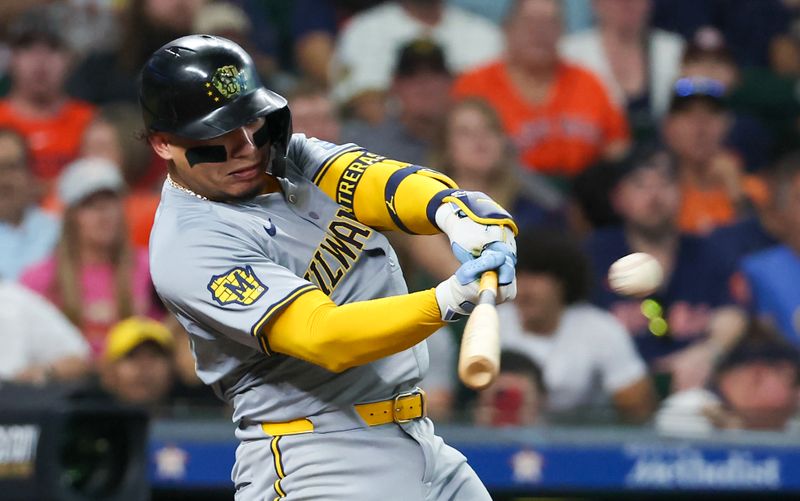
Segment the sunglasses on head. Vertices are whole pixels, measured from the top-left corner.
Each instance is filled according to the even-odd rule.
[[[720,81],[709,78],[680,78],[674,85],[674,91],[677,96],[681,97],[706,96],[716,98],[723,98],[725,91],[725,86]]]

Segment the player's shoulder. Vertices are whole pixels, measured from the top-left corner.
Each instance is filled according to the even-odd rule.
[[[238,220],[236,212],[221,205],[208,202],[201,204],[191,204],[190,208],[180,203],[172,204],[167,202],[160,205],[152,228],[150,242],[151,269],[155,269],[155,265],[168,266],[172,263],[203,253],[203,249],[226,248],[236,241],[243,240],[246,232]]]
[[[363,148],[353,143],[336,144],[312,137],[308,137],[300,133],[292,135],[288,145],[287,154],[287,158],[304,172],[308,174],[313,174],[324,165],[345,153],[352,151],[363,150]]]

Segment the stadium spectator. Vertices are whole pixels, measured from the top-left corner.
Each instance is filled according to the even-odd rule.
[[[512,351],[504,350],[500,358],[500,372],[492,385],[479,393],[473,409],[473,421],[475,425],[492,427],[515,426],[529,426],[542,423],[547,391],[544,385],[542,372],[539,366],[526,355]]]
[[[594,12],[597,23],[596,28],[566,36],[560,45],[561,54],[567,59],[595,73],[609,90],[615,101],[627,110],[627,116],[635,138],[642,139],[655,136],[658,122],[668,109],[672,93],[671,85],[677,79],[685,43],[679,35],[649,27],[651,0],[593,0]]]
[[[718,81],[722,86],[724,98],[728,101],[739,85],[740,71],[732,55],[727,49],[720,33],[712,28],[708,28],[699,31],[692,42],[687,47],[682,57],[681,77],[693,79],[710,79]],[[757,117],[745,111],[741,111],[731,106],[731,123],[724,142],[725,146],[740,156],[747,171],[756,171],[769,164],[773,143],[765,126]]]
[[[561,0],[563,5],[565,29],[569,33],[580,31],[590,28],[593,23],[592,9],[590,4],[591,0]],[[489,19],[494,23],[498,25],[502,24],[506,14],[513,0],[494,0],[490,2],[483,0],[447,0],[450,4],[458,6],[481,15]]]
[[[0,381],[13,381],[24,383],[42,384],[47,382],[75,380],[85,375],[89,369],[89,348],[78,330],[47,300],[18,284],[0,279],[0,332]]]
[[[24,268],[48,256],[56,245],[60,231],[60,224],[57,219],[41,210],[36,204],[37,192],[37,183],[30,171],[27,142],[20,134],[13,130],[0,127],[0,279],[15,281]]]
[[[281,70],[276,53],[264,53],[254,41],[253,22],[257,23],[261,20],[249,17],[243,8],[235,3],[224,1],[206,2],[199,10],[194,17],[192,28],[192,33],[218,36],[232,40],[244,48],[253,59],[261,80],[270,88],[280,91],[288,85],[293,78]]]
[[[557,44],[562,32],[560,4],[557,0],[516,0],[506,16],[505,31],[507,48],[505,58],[461,75],[454,85],[454,95],[458,98],[477,96],[487,100],[500,114],[507,132],[512,138],[519,151],[522,163],[529,169],[562,179],[573,177],[594,161],[604,157],[615,157],[623,153],[628,143],[628,128],[623,113],[612,101],[599,79],[586,70],[564,62],[558,57]]]
[[[192,352],[189,336],[173,315],[167,315],[163,320],[163,324],[170,332],[174,341],[173,346],[171,363],[173,368],[174,382],[168,399],[171,407],[186,407],[189,411],[204,409],[212,410],[226,408],[225,402],[216,395],[213,389],[202,382],[197,375],[195,358]]]
[[[10,73],[12,84],[8,95],[0,101],[0,126],[15,129],[27,138],[30,154],[30,165],[33,173],[39,180],[54,181],[65,165],[77,157],[83,132],[93,116],[93,106],[71,98],[64,91],[64,83],[68,73],[71,60],[69,49],[51,10],[46,8],[37,8],[26,12],[13,22],[7,38],[11,49]]]
[[[676,158],[681,185],[681,206],[678,226],[684,231],[707,235],[716,227],[731,223],[748,213],[751,203],[747,190],[755,190],[756,181],[745,178],[741,159],[724,146],[724,140],[730,128],[731,116],[723,98],[724,89],[720,81],[704,78],[682,78],[675,83],[673,99],[663,127],[665,141]]]
[[[653,372],[657,373],[660,393],[666,393],[670,382],[676,390],[702,385],[710,372],[712,361],[735,342],[744,328],[741,313],[733,306],[727,286],[727,269],[707,243],[699,237],[681,232],[677,224],[680,207],[680,192],[677,169],[673,160],[664,150],[643,145],[615,168],[616,182],[611,194],[612,205],[623,221],[622,225],[596,230],[587,238],[586,247],[595,277],[592,299],[595,304],[612,312],[631,332],[638,350]],[[664,279],[661,287],[647,298],[622,297],[611,291],[606,282],[606,274],[613,261],[633,252],[646,252],[655,257],[664,269]]]
[[[709,26],[719,29],[730,44],[730,48],[738,64],[743,67],[768,67],[769,61],[770,47],[776,39],[787,32],[791,18],[786,0],[654,0],[653,24],[660,28],[679,33],[687,40],[693,39],[699,29]]]
[[[446,117],[443,130],[437,134],[439,140],[430,164],[449,175],[462,189],[484,192],[510,211],[520,227],[560,227],[565,224],[562,212],[562,195],[537,173],[525,171],[518,165],[514,149],[505,133],[496,111],[483,100],[476,98],[468,98],[455,104]],[[406,274],[414,280],[415,268],[421,268],[427,278],[444,279],[457,267],[457,262],[451,252],[447,238],[416,237],[410,236],[397,242],[399,248],[404,249],[413,263],[404,268]]]
[[[124,181],[116,166],[103,159],[79,159],[68,166],[58,182],[59,196],[66,206],[62,234],[55,253],[41,262],[28,268],[19,279],[22,283],[55,303],[75,325],[81,329],[95,356],[102,354],[108,329],[120,319],[136,314],[157,314],[149,273],[147,250],[134,248],[127,243],[121,194],[124,188]]]
[[[503,327],[502,348],[525,354],[542,369],[544,384],[548,391],[547,410],[554,413],[613,407],[623,419],[636,422],[645,421],[655,406],[655,394],[644,363],[638,354],[626,329],[609,313],[585,302],[589,287],[590,274],[587,261],[579,245],[565,236],[553,232],[522,230],[518,242],[518,292],[515,302],[497,307],[500,323]]]
[[[705,388],[696,388],[676,393],[664,401],[655,418],[656,429],[665,433],[688,435],[706,434],[716,429],[735,429],[796,431],[797,425],[792,418],[796,417],[800,392],[800,354],[796,348],[779,339],[775,333],[763,326],[751,325],[743,339],[717,364],[709,385]]]
[[[127,103],[122,102],[101,107],[97,116],[87,128],[81,146],[81,157],[104,158],[119,166],[128,188],[124,197],[125,213],[127,226],[131,243],[136,246],[147,247],[151,228],[160,196],[160,190],[164,177],[164,170],[160,161],[156,161],[146,143],[137,138],[135,132],[141,128],[141,114],[137,108]]]
[[[410,42],[401,48],[389,95],[396,99],[397,112],[389,114],[381,124],[374,125],[361,121],[349,121],[342,131],[343,140],[353,142],[371,151],[378,151],[397,160],[419,165],[427,165],[436,134],[440,131],[449,106],[452,78],[443,49],[428,39],[419,39]]]
[[[451,70],[457,74],[493,59],[501,53],[504,44],[499,29],[488,20],[453,6],[447,5],[444,0],[397,0],[383,3],[354,16],[342,30],[336,45],[331,71],[334,87],[333,91],[336,101],[347,106],[356,117],[371,122],[379,121],[381,96],[391,85],[393,69],[397,66],[397,58],[402,47],[412,40],[429,37],[442,47]]]
[[[333,4],[340,3],[327,0],[298,0],[279,2],[263,0],[231,0],[243,10],[252,24],[252,29],[249,35],[252,44],[246,44],[254,47],[261,53],[270,57],[275,62],[275,69],[284,74],[291,73],[299,75],[301,79],[313,81],[319,85],[325,86],[329,84],[329,68],[334,49],[335,39],[337,32],[337,12]]]
[[[175,383],[175,374],[172,359],[175,343],[171,332],[164,324],[145,317],[130,317],[115,324],[109,332],[100,367],[100,376],[102,387],[119,401],[124,403],[142,406],[155,410],[160,405],[168,402],[168,397]]]
[[[140,70],[149,55],[164,44],[181,36],[190,34],[194,17],[205,0],[129,0],[122,16],[122,31],[118,44],[103,45],[90,52],[72,72],[67,84],[67,89],[71,95],[95,104],[105,104],[118,101],[137,102],[137,79]]]
[[[446,116],[440,144],[433,165],[449,175],[461,187],[468,190],[484,192],[510,211],[519,227],[530,227],[543,226],[558,227],[564,224],[561,208],[564,199],[539,173],[527,171],[519,165],[514,148],[505,134],[499,115],[487,102],[479,98],[467,98],[455,104]]]
[[[304,81],[298,83],[285,94],[292,112],[293,132],[302,133],[309,137],[313,137],[336,144],[340,143],[341,129],[342,125],[335,106],[326,88],[309,81]]]
[[[784,338],[795,345],[800,347],[800,324],[798,320],[800,313],[800,291],[798,285],[800,278],[800,153],[796,152],[780,161],[771,180],[775,209],[781,225],[780,244],[743,257],[740,264],[741,271],[748,291],[745,295],[746,301],[758,318],[773,325]]]

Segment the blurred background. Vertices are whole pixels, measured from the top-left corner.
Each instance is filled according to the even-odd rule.
[[[162,306],[150,282],[146,244],[166,170],[142,139],[135,79],[149,53],[180,35],[205,32],[231,38],[252,53],[265,85],[289,98],[295,132],[337,143],[353,142],[382,155],[446,172],[465,189],[484,191],[510,210],[520,225],[517,300],[500,307],[503,369],[495,385],[478,395],[461,386],[454,370],[463,323],[444,328],[430,338],[431,370],[423,383],[439,434],[462,451],[497,499],[732,496],[793,497],[800,493],[800,107],[800,0],[3,0],[0,11],[0,499],[51,500],[232,499],[231,469],[236,445],[230,409],[197,379],[187,335]],[[446,238],[391,234],[411,290],[434,286],[457,268]],[[664,286],[646,298],[619,297],[606,284],[609,264],[632,251],[653,254],[665,270]]]

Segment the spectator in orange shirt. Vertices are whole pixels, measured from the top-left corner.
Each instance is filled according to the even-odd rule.
[[[724,86],[718,81],[706,78],[683,78],[676,82],[671,106],[663,126],[664,140],[677,160],[681,185],[682,201],[678,223],[682,231],[693,233],[706,234],[715,228],[735,221],[746,212],[750,206],[749,194],[756,195],[759,190],[759,182],[744,176],[741,159],[723,146],[731,121],[724,99]]]
[[[623,112],[613,104],[609,94],[597,77],[585,70],[560,60],[556,47],[563,31],[560,5],[557,0],[516,0],[510,8],[505,22],[506,52],[505,58],[462,75],[455,83],[454,93],[457,98],[476,96],[484,98],[496,108],[519,151],[522,163],[528,168],[550,175],[569,179],[600,158],[616,158],[626,151],[629,140],[629,131]]]
[[[36,8],[26,12],[16,19],[9,30],[8,42],[11,49],[10,72],[12,83],[8,96],[0,101],[0,125],[16,130],[26,138],[30,147],[32,171],[37,178],[51,182],[57,177],[65,165],[77,157],[82,135],[93,114],[93,108],[90,104],[70,99],[63,88],[72,57],[53,15],[53,11],[45,8]],[[92,78],[91,74],[84,78]]]

